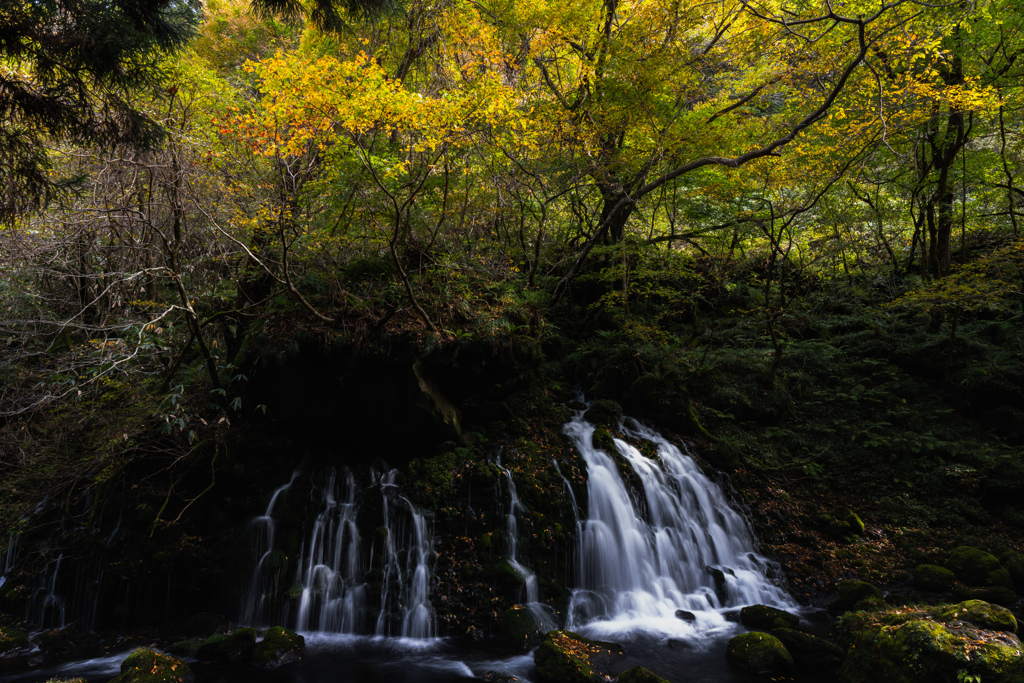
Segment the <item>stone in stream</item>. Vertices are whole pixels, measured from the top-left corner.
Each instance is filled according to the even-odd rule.
[[[692,612],[685,610],[680,609],[675,612],[675,617],[689,623],[696,621],[696,615]]]
[[[882,601],[883,595],[881,590],[869,583],[857,580],[846,580],[839,583],[839,596],[829,604],[828,611],[833,614],[840,614],[854,609],[855,605],[865,600],[877,599]]]
[[[617,683],[668,683],[665,679],[661,678],[644,667],[639,665],[620,674],[616,680]]]
[[[195,682],[195,676],[187,664],[176,658],[147,648],[139,648],[134,651],[123,660],[120,666],[120,674],[109,683],[191,683]]]
[[[280,626],[276,626],[269,629],[262,640],[257,643],[253,652],[252,659],[253,663],[265,669],[270,669],[299,660],[305,645],[304,637]]]
[[[953,572],[947,568],[935,565],[923,564],[916,567],[914,571],[914,583],[916,587],[922,590],[934,592],[944,592],[948,591],[952,588],[955,581],[955,576]]]
[[[605,673],[614,662],[624,656],[622,648],[617,644],[591,640],[580,635],[566,630],[549,632],[534,654],[534,660],[538,679],[543,683],[605,683],[609,678]]]
[[[793,658],[784,645],[778,638],[769,634],[760,632],[751,632],[735,636],[729,641],[726,651],[726,660],[732,665],[744,671],[752,673],[767,673],[785,671],[792,667],[794,663]]]
[[[769,630],[775,628],[792,628],[799,624],[799,617],[783,610],[764,605],[752,605],[742,608],[740,614],[740,622],[749,627]]]
[[[803,667],[815,669],[837,669],[842,663],[845,654],[842,648],[827,640],[789,628],[776,628],[771,630],[771,635],[779,639],[793,658],[796,664]]]

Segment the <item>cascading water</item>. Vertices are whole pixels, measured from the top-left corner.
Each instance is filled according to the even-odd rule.
[[[17,558],[18,534],[10,534],[7,548],[3,555],[3,561],[0,565],[3,568],[0,571],[0,588],[5,584],[8,576],[14,567],[15,562]]]
[[[398,492],[395,470],[371,474],[371,484],[381,495],[381,522],[369,541],[361,534],[357,521],[361,513],[362,496],[354,475],[346,469],[340,478],[333,470],[322,485],[313,487],[312,498],[319,501],[320,509],[310,528],[304,531],[293,585],[284,606],[272,607],[279,593],[279,559],[287,559],[276,538],[275,506],[280,496],[293,487],[297,474],[274,493],[265,515],[253,519],[253,553],[255,566],[240,609],[240,623],[265,626],[271,622],[293,624],[297,630],[335,633],[426,638],[434,636],[434,614],[429,601],[435,545],[426,515]],[[289,619],[289,603],[293,603],[295,618]]]
[[[744,519],[729,504],[721,488],[703,474],[693,459],[661,436],[632,420],[622,431],[631,438],[649,441],[656,447],[657,459],[648,458],[626,441],[614,439],[616,450],[629,464],[642,486],[632,497],[612,457],[592,444],[595,427],[582,419],[582,411],[564,428],[588,465],[588,514],[578,539],[579,581],[571,601],[567,626],[601,637],[641,632],[685,637],[725,629],[724,609],[757,603],[794,608],[792,599],[765,577],[770,563],[756,553],[753,537]],[[676,617],[677,609],[694,613],[692,623]]]
[[[506,542],[507,560],[509,564],[523,580],[525,592],[525,606],[530,612],[538,626],[544,631],[553,630],[556,626],[555,617],[552,609],[540,602],[538,583],[535,573],[519,561],[518,554],[518,530],[517,513],[526,510],[518,497],[511,470],[501,464],[500,455],[496,457],[495,463],[504,473],[507,481],[509,493],[509,511],[506,517]]]

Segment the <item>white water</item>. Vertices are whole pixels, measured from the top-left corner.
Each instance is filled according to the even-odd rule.
[[[646,457],[624,440],[615,439],[616,450],[632,469],[640,483],[640,490],[629,491],[612,456],[591,444],[595,427],[582,419],[582,411],[564,428],[588,465],[588,512],[578,539],[578,583],[570,604],[568,627],[598,637],[623,637],[635,633],[698,639],[733,629],[722,614],[729,609],[757,603],[793,609],[793,599],[767,579],[768,561],[756,553],[753,537],[744,519],[730,505],[721,488],[702,473],[695,461],[661,436],[632,420],[622,429],[630,438],[650,441],[656,449],[657,460]],[[716,593],[714,579],[708,568],[721,569],[726,582],[724,601]],[[696,620],[688,623],[674,616],[680,608],[694,613]]]
[[[499,454],[494,462],[504,472],[509,492],[509,510],[506,516],[506,544],[507,560],[509,564],[524,581],[525,607],[528,609],[539,629],[544,632],[557,628],[554,610],[541,602],[536,574],[527,566],[519,561],[518,552],[518,529],[517,514],[527,510],[518,497],[511,469],[502,466]]]
[[[272,559],[283,551],[276,546],[274,510],[280,496],[293,487],[297,474],[275,492],[265,514],[252,520],[255,566],[240,612],[240,623],[264,626],[277,619],[276,623],[291,623],[296,631],[429,638],[435,635],[434,613],[429,601],[435,543],[425,514],[398,492],[395,470],[371,474],[371,485],[379,491],[382,517],[375,525],[378,530],[369,544],[361,535],[357,523],[361,505],[361,490],[353,474],[346,470],[340,478],[331,470],[323,484],[313,487],[309,497],[319,502],[319,512],[309,528],[304,531],[292,588],[299,594],[276,612],[269,603],[281,591]],[[372,595],[370,577],[377,568],[379,591]],[[294,608],[295,620],[288,619],[290,603]]]

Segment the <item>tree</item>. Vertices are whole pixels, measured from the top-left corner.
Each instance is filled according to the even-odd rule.
[[[70,180],[51,178],[48,148],[56,143],[149,146],[160,138],[160,127],[142,113],[133,100],[137,90],[162,84],[161,56],[185,44],[200,14],[199,3],[187,0],[9,0],[0,7],[0,177],[4,178],[0,194],[0,221],[9,223],[27,211],[38,208],[70,185]]]

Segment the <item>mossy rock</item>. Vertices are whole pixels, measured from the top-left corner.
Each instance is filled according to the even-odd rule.
[[[511,647],[526,650],[539,644],[544,637],[543,625],[539,623],[528,607],[517,605],[503,612],[498,629],[503,640]]]
[[[1011,589],[1001,586],[973,587],[960,584],[954,584],[953,595],[956,599],[961,601],[972,600],[978,600],[1010,607],[1014,607],[1019,600],[1018,595]]]
[[[80,677],[76,678],[65,679],[61,678],[53,678],[49,679],[44,683],[88,683],[87,679]]]
[[[979,549],[967,546],[959,546],[953,552],[944,565],[953,572],[958,580],[966,585],[979,587],[996,586],[1013,589],[1013,582],[1009,573],[994,555]]]
[[[1024,553],[1012,551],[1003,556],[1001,560],[1001,564],[1008,572],[1016,590],[1024,590]]]
[[[850,611],[876,612],[888,610],[892,607],[882,598],[872,596],[861,600],[854,604]]]
[[[616,644],[590,640],[578,634],[564,630],[550,631],[534,653],[534,659],[538,680],[542,683],[606,683],[608,677],[603,672],[616,660],[624,655],[621,647]]]
[[[615,401],[607,399],[599,399],[592,402],[583,417],[587,421],[599,426],[603,426],[607,428],[617,428],[623,414],[622,406]]]
[[[794,663],[793,658],[784,645],[777,637],[766,633],[758,632],[752,632],[734,636],[728,643],[726,651],[726,660],[732,665],[744,671],[752,673],[762,673],[784,671],[792,667]]]
[[[181,657],[196,657],[198,651],[205,640],[201,638],[194,638],[176,642],[166,647],[165,651],[169,654]]]
[[[617,683],[667,683],[669,682],[653,673],[644,667],[639,665],[622,673],[616,679]]]
[[[955,581],[955,576],[953,572],[947,568],[936,565],[922,564],[915,568],[914,573],[914,583],[916,587],[922,590],[936,592],[946,592],[951,589]]]
[[[268,629],[262,640],[257,643],[252,655],[252,662],[260,667],[269,669],[299,660],[305,645],[304,637],[279,625]]]
[[[256,641],[256,634],[253,628],[242,628],[231,633],[214,635],[205,640],[198,649],[196,655],[200,660],[209,660],[235,662],[249,662],[255,649]]]
[[[751,628],[770,630],[774,628],[793,628],[799,624],[800,618],[783,610],[764,605],[752,605],[742,608],[740,614],[741,623]]]
[[[794,660],[797,665],[808,668],[819,668],[836,669],[841,665],[845,652],[841,647],[827,640],[789,628],[776,628],[771,630],[771,635],[781,641]]]
[[[884,599],[881,590],[869,583],[858,580],[846,580],[839,583],[839,596],[829,604],[828,611],[833,614],[840,614],[854,609],[855,605],[866,599],[873,598]]]
[[[896,625],[875,622],[856,633],[853,643],[842,666],[842,680],[846,683],[874,683],[881,680],[890,683],[955,683],[963,676],[974,676],[987,683],[1019,683],[1024,680],[1024,658],[1019,641],[1011,634],[980,630],[962,622],[948,626],[926,619],[915,619]]]
[[[979,600],[968,600],[955,605],[945,606],[939,609],[935,614],[935,618],[944,622],[957,620],[966,621],[981,629],[1017,633],[1018,624],[1014,614],[1007,608]]]
[[[848,535],[865,536],[865,524],[857,514],[849,507],[837,507],[831,511],[831,516],[836,526],[841,526],[843,533],[838,535]]]
[[[12,650],[28,646],[29,640],[28,635],[19,630],[8,627],[0,626],[0,655]]]
[[[606,428],[597,426],[592,434],[591,443],[593,448],[608,453],[616,453],[616,449],[613,436]]]
[[[130,653],[120,665],[120,674],[109,683],[191,683],[195,680],[195,676],[187,664],[172,656],[146,648],[140,648]]]

